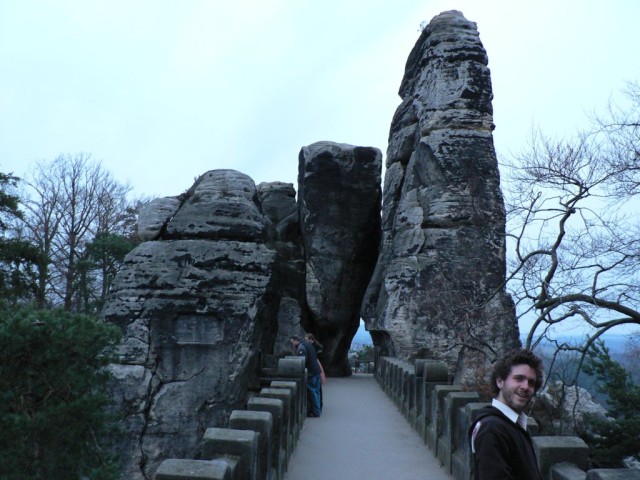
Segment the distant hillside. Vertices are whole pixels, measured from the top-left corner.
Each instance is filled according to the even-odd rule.
[[[617,360],[622,356],[625,350],[627,341],[629,340],[629,335],[606,335],[606,334],[600,337],[604,342],[606,347],[610,350],[611,357]],[[564,337],[558,337],[557,341],[563,341],[569,344],[584,344],[584,337],[578,336],[568,336]],[[524,345],[526,339],[526,335],[522,335],[521,340]]]
[[[352,341],[352,348],[363,345],[372,345],[372,340],[369,332],[365,330],[364,323],[361,320],[358,330],[355,335]]]
[[[606,346],[610,351],[611,356],[615,361],[623,361],[623,356],[629,336],[627,335],[603,335],[602,338]],[[362,321],[352,341],[352,347],[364,345],[372,345],[372,340],[369,332],[367,332]],[[575,336],[573,337],[565,337],[560,339],[571,343],[582,343],[584,338]],[[521,339],[523,344],[527,337],[523,335]]]

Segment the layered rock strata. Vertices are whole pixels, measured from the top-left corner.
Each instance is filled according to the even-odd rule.
[[[256,378],[261,354],[291,354],[289,336],[312,332],[324,342],[327,373],[349,375],[347,352],[358,325],[360,304],[377,257],[379,231],[381,151],[374,149],[323,142],[303,148],[300,157],[300,203],[292,184],[278,182],[255,184],[250,177],[232,170],[216,170],[204,173],[184,195],[153,200],[140,212],[138,223],[139,236],[144,241],[128,255],[112,287],[102,318],[120,326],[124,334],[117,363],[110,366],[114,375],[114,409],[124,416],[118,448],[124,463],[124,478],[149,479],[164,458],[194,458],[198,453],[200,438],[207,427],[224,426],[231,410],[244,405]]]
[[[505,273],[505,213],[493,140],[492,89],[487,57],[474,22],[466,20],[460,12],[450,11],[436,16],[424,30],[409,56],[399,92],[402,101],[394,116],[389,135],[383,198],[381,252],[363,304],[362,315],[375,343],[383,353],[403,359],[433,358],[445,361],[455,374],[457,383],[474,384],[498,353],[519,343],[512,301],[503,288]]]
[[[129,254],[113,285],[110,298],[103,313],[105,320],[118,324],[124,333],[119,362],[111,366],[115,376],[115,408],[124,416],[119,447],[124,464],[124,478],[137,479],[151,478],[160,461],[166,458],[193,458],[197,455],[202,434],[207,427],[224,424],[231,410],[244,405],[259,351],[272,348],[277,326],[275,322],[277,307],[271,300],[268,291],[276,270],[277,252],[266,244],[267,229],[274,225],[260,212],[255,184],[248,176],[228,169],[203,174],[184,196],[161,199],[151,203],[140,215],[140,225],[147,240]]]
[[[382,155],[378,149],[326,142],[318,142],[303,148],[299,154],[298,199],[301,232],[303,241],[306,273],[305,285],[306,313],[303,317],[303,326],[317,337],[324,347],[321,359],[328,374],[337,377],[351,374],[347,356],[352,339],[359,326],[361,301],[377,259],[380,235],[381,181]]]
[[[301,325],[302,311],[305,295],[305,269],[302,242],[299,224],[296,192],[292,184],[277,182],[259,184],[257,189],[258,199],[262,212],[268,220],[267,233],[267,244],[277,252],[277,261],[274,266],[273,280],[271,284],[270,296],[277,305],[277,332],[271,353],[279,355],[292,353],[289,339],[292,335],[303,336],[305,332]]]

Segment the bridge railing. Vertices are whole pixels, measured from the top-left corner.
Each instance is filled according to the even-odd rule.
[[[250,397],[245,410],[234,410],[230,415],[227,428],[207,428],[203,436],[200,459],[166,459],[160,465],[155,475],[155,480],[282,480],[306,416],[306,374],[303,357],[278,358],[278,368],[272,371],[265,369],[259,383],[264,386],[257,395]]]
[[[375,376],[381,387],[392,400],[438,459],[445,470],[457,480],[473,480],[472,456],[468,439],[468,430],[480,411],[488,403],[480,402],[479,393],[465,391],[459,386],[451,384],[447,369],[443,363],[433,360],[420,360],[410,363],[390,357],[378,357]],[[529,427],[541,472],[546,480],[612,480],[617,479],[640,480],[640,471],[628,469],[588,469],[588,447],[581,438],[573,436],[537,436],[538,426],[532,418]]]

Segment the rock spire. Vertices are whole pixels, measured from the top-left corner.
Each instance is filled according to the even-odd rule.
[[[488,60],[475,24],[455,10],[437,15],[424,30],[409,56],[399,92],[402,101],[396,112],[390,129],[383,197],[381,253],[363,305],[362,315],[375,343],[383,353],[402,358],[434,358],[446,361],[461,383],[475,383],[478,369],[486,370],[496,354],[519,343],[513,303],[504,290],[505,266],[505,212],[493,139],[492,90]]]

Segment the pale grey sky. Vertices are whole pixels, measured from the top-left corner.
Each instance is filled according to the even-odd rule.
[[[523,146],[533,123],[550,132],[569,133],[584,120],[585,112],[601,107],[630,80],[639,80],[638,47],[640,43],[640,3],[636,0],[576,0],[523,2],[463,0],[365,0],[357,1],[253,0],[216,1],[118,0],[0,0],[0,171],[23,175],[34,161],[53,158],[62,153],[89,153],[123,182],[130,181],[136,195],[162,196],[179,194],[191,185],[194,178],[210,169],[232,168],[250,175],[257,183],[276,180],[296,183],[299,148],[322,139],[386,149],[388,129],[399,100],[397,93],[406,59],[419,35],[420,25],[444,10],[458,9],[477,24],[489,58],[494,90],[495,140],[499,155]]]
[[[397,94],[407,57],[420,34],[420,25],[443,11],[456,9],[476,23],[489,58],[494,94],[495,145],[499,156],[524,147],[533,124],[552,134],[567,135],[586,122],[586,114],[602,107],[630,81],[639,81],[640,7],[638,0],[539,0],[532,2],[505,0],[240,0],[228,1],[206,0],[0,0],[0,171],[23,176],[36,160],[50,160],[63,153],[89,153],[120,181],[132,183],[135,196],[165,196],[183,193],[201,173],[218,168],[233,168],[249,175],[257,182],[282,180],[296,185],[298,152],[303,145],[326,140],[376,147],[386,152],[389,125],[400,100]]]

